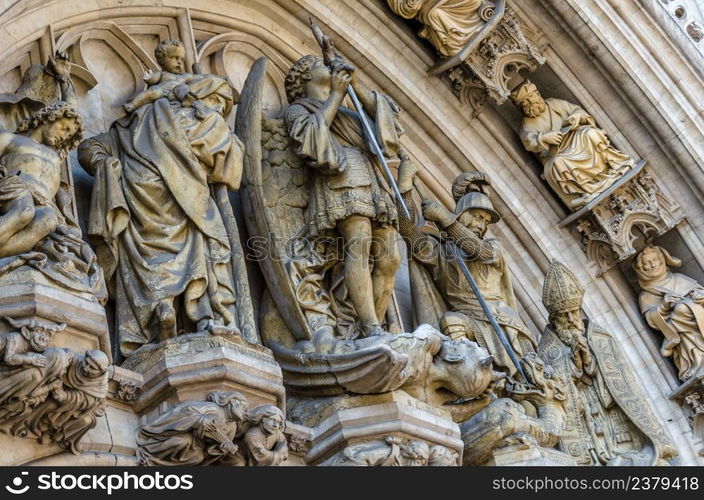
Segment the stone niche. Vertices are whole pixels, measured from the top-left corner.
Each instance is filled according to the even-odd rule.
[[[686,218],[684,212],[669,194],[658,185],[654,176],[647,166],[645,160],[640,160],[632,170],[586,205],[560,222],[559,226],[572,228],[579,237],[582,246],[589,259],[597,264],[599,268],[598,276],[624,261],[634,256],[643,244],[665,234]]]

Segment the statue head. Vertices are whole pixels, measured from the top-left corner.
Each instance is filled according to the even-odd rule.
[[[38,320],[26,318],[18,320],[8,317],[4,318],[28,341],[31,347],[34,352],[44,352],[48,347],[50,341],[54,334],[65,329],[66,323],[58,324],[53,324]]]
[[[453,183],[452,191],[456,204],[455,213],[460,223],[475,233],[480,239],[484,236],[489,225],[500,221],[500,216],[494,207],[486,191],[490,184],[487,177],[482,172],[467,172],[458,176]]]
[[[248,404],[244,395],[237,391],[210,391],[207,396],[207,400],[227,409],[228,417],[231,420],[241,421],[245,419]]]
[[[261,425],[261,427],[267,434],[271,434],[277,431],[283,431],[285,427],[285,418],[283,412],[278,407],[271,405],[263,405],[255,408],[247,413],[247,420],[254,425]]]
[[[89,378],[97,378],[104,375],[109,365],[109,361],[107,355],[103,352],[99,350],[87,350],[80,363],[79,369],[82,376]]]
[[[542,301],[548,312],[550,325],[558,332],[574,331],[576,333],[584,332],[584,324],[581,314],[584,290],[575,275],[563,264],[557,260],[553,260],[546,275],[543,291]]]
[[[167,39],[160,42],[155,49],[155,56],[160,67],[166,71],[175,74],[182,74],[185,70],[185,48],[182,42],[177,40]]]
[[[322,58],[311,55],[305,55],[293,64],[285,78],[285,88],[288,101],[291,103],[306,96],[307,92],[306,87],[310,84],[318,85],[329,90],[330,78],[330,70],[324,63]]]
[[[526,117],[536,117],[545,111],[546,107],[545,101],[534,84],[528,80],[527,80],[510,94],[511,100],[520,108]]]
[[[36,139],[42,143],[55,149],[63,155],[68,151],[78,146],[82,140],[84,131],[81,118],[76,107],[64,101],[56,101],[34,112],[30,117],[21,122],[17,129],[17,133],[24,133],[33,134]]]
[[[681,264],[681,260],[671,256],[667,250],[659,246],[647,246],[636,257],[633,262],[633,267],[640,283],[646,283],[657,282],[663,279],[668,273],[668,267],[679,267]]]

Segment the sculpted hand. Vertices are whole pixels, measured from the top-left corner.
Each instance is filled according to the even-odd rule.
[[[700,303],[704,302],[704,290],[694,290],[690,295],[690,296],[694,302],[699,303]]]
[[[402,151],[399,151],[399,156],[401,160],[399,168],[398,182],[399,192],[404,193],[410,191],[413,186],[413,181],[417,173],[418,169],[414,162],[410,160],[406,153]]]
[[[190,92],[188,87],[184,84],[179,84],[179,85],[175,87],[173,92],[175,96],[179,101],[183,102],[189,94]]]
[[[126,102],[123,105],[124,110],[129,114],[133,112],[136,108],[136,106],[130,101]]]
[[[67,398],[67,396],[66,392],[62,389],[55,389],[52,393],[53,398],[58,402],[60,403],[64,402]]]
[[[343,94],[347,91],[347,87],[350,83],[352,78],[350,71],[344,69],[342,70],[333,72],[331,78],[331,91],[334,93]]]
[[[564,139],[564,135],[559,131],[553,131],[542,134],[541,139],[544,143],[551,145],[560,145]]]
[[[38,354],[34,356],[33,357],[31,363],[34,366],[38,367],[42,367],[46,366],[47,360],[46,356]]]
[[[220,444],[220,449],[227,454],[231,455],[235,455],[238,451],[238,446],[231,442],[224,442]]]
[[[448,210],[438,201],[429,199],[424,199],[421,204],[422,213],[425,219],[436,222],[444,229],[454,223],[456,218],[454,214]]]
[[[48,62],[48,66],[54,73],[56,75],[60,77],[67,77],[70,73],[70,63],[69,58],[66,52],[57,51],[54,56],[50,58]]]

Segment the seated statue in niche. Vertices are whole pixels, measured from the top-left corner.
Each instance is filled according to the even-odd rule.
[[[387,0],[388,5],[394,13],[406,19],[414,19],[424,25],[419,33],[420,37],[428,40],[442,56],[452,56],[459,52],[482,27],[493,11],[494,3],[484,0]]]
[[[232,242],[238,237],[237,228],[225,222],[231,210],[228,200],[212,194],[211,187],[238,190],[241,175],[243,147],[226,122],[235,100],[234,90],[227,79],[214,75],[199,75],[187,84],[189,99],[202,101],[203,106],[197,109],[167,95],[135,108],[130,115],[115,122],[107,132],[84,141],[79,148],[79,161],[86,171],[95,177],[88,221],[88,235],[94,244],[116,306],[117,333],[122,354],[127,356],[145,344],[190,332],[239,334],[242,317],[238,317],[233,273],[244,264],[233,257]],[[164,41],[162,64],[172,71],[183,71],[182,45]]]
[[[640,309],[649,325],[662,333],[664,337],[661,349],[662,356],[673,358],[680,380],[685,381],[699,373],[704,365],[704,288],[695,280],[680,273],[674,273],[669,269],[681,266],[681,261],[671,256],[664,248],[657,246],[650,246],[643,249],[634,260],[633,266],[636,272],[641,290],[639,298]]]
[[[16,436],[36,439],[43,443],[53,441],[75,454],[80,453],[79,441],[96,423],[98,417],[104,414],[108,377],[108,356],[100,350],[90,350],[81,355],[68,349],[47,347],[52,335],[66,327],[31,319],[21,319],[17,320],[6,318],[18,330],[1,335],[0,343],[4,352],[3,361],[0,365],[0,431]]]
[[[84,293],[92,299],[103,302],[107,299],[103,276],[93,252],[81,237],[81,231],[70,209],[72,195],[62,179],[62,164],[69,151],[79,144],[83,131],[82,121],[75,105],[76,99],[68,73],[68,61],[65,55],[57,54],[47,67],[33,67],[24,74],[22,84],[16,94],[4,94],[0,96],[0,123],[16,128],[0,130],[0,279],[6,282],[26,281],[18,275],[28,268],[38,271],[53,284],[74,292]],[[52,93],[50,86],[54,77],[60,81]],[[46,102],[42,99],[55,99]]]
[[[584,290],[572,272],[559,262],[553,261],[545,279],[542,301],[549,313],[549,323],[539,344],[538,353],[546,364],[567,381],[566,411],[567,421],[558,445],[560,450],[574,457],[579,465],[667,465],[677,454],[664,430],[632,376],[628,363],[616,340],[606,331],[594,323],[582,319],[581,310]]]
[[[596,125],[594,118],[579,106],[563,100],[553,98],[543,99],[533,82],[527,81],[511,93],[511,99],[521,110],[524,116],[519,133],[523,144],[526,149],[538,155],[544,167],[544,178],[565,204],[574,211],[585,205],[613,184],[634,166],[634,160],[626,154],[613,147],[604,131]]]
[[[235,442],[244,434],[247,405],[247,399],[239,392],[211,391],[204,402],[184,402],[177,405],[148,424],[140,426],[137,436],[137,455],[141,465],[227,465],[240,466],[246,463],[239,446]]]
[[[482,173],[462,173],[454,182],[452,190],[456,203],[455,212],[450,212],[437,201],[426,199],[421,203],[424,219],[435,222],[447,236],[437,237],[422,231],[416,224],[416,211],[411,208],[413,220],[408,220],[401,215],[400,230],[411,256],[410,268],[415,314],[420,321],[438,325],[453,338],[465,337],[478,343],[490,352],[497,367],[512,376],[516,373],[516,368],[497,336],[454,256],[454,252],[446,246],[450,243],[456,245],[477,285],[519,359],[528,352],[534,351],[537,344],[533,336],[519,316],[508,267],[500,241],[486,236],[487,228],[501,219],[485,192],[488,182]],[[413,207],[411,193],[416,167],[405,157],[399,172],[399,187],[408,206]]]
[[[203,101],[196,99],[189,89],[188,85],[203,80],[204,76],[185,72],[185,49],[182,42],[175,40],[165,40],[160,42],[155,50],[155,56],[163,71],[155,71],[149,70],[145,72],[144,79],[148,86],[146,90],[138,93],[123,105],[124,109],[129,113],[142,106],[153,102],[160,98],[166,98],[170,101],[179,102],[184,106],[193,107],[197,118],[203,119],[205,115],[204,105]]]

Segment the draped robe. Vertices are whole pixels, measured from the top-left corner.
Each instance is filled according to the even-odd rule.
[[[210,190],[210,184],[221,183],[233,190],[237,189],[242,167],[242,146],[220,113],[211,112],[202,120],[196,119],[195,110],[161,98],[136,110],[129,116],[115,122],[108,132],[85,141],[78,150],[81,163],[95,178],[89,216],[88,233],[95,245],[99,260],[106,274],[116,306],[118,332],[121,351],[126,355],[158,336],[158,323],[155,312],[161,301],[174,302],[184,320],[183,329],[191,328],[201,320],[212,319],[227,324],[234,322],[234,294],[230,263],[231,253],[226,229]],[[214,96],[232,100],[229,84],[221,78],[212,76],[198,81],[191,91],[200,99]]]

